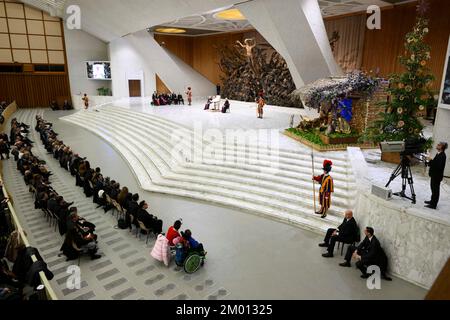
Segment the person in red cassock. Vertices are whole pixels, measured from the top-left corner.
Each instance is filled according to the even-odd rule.
[[[321,207],[320,211],[316,212],[316,214],[320,214],[323,219],[327,216],[327,212],[330,207],[331,203],[331,193],[334,192],[334,185],[333,180],[329,173],[332,168],[332,161],[328,160],[324,160],[323,165],[323,169],[324,173],[319,176],[314,176],[312,179],[320,183],[319,200]]]

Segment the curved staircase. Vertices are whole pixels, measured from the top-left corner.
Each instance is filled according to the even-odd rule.
[[[144,190],[193,198],[230,206],[298,225],[309,230],[320,232],[340,224],[343,210],[352,206],[353,188],[354,182],[347,172],[349,166],[346,158],[341,154],[326,155],[334,162],[332,173],[335,183],[331,213],[324,219],[313,213],[313,198],[311,188],[311,156],[306,150],[302,153],[289,150],[274,150],[245,145],[209,142],[195,135],[193,130],[163,118],[116,107],[106,107],[97,112],[82,111],[60,119],[87,129],[110,143],[129,164],[141,186]],[[320,173],[325,156],[319,153],[315,158],[315,172]],[[196,155],[199,150],[203,150],[201,160],[189,158],[185,154]],[[218,161],[211,154],[221,154],[226,158]]]

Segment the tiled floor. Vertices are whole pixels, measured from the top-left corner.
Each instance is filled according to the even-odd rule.
[[[223,286],[202,272],[186,277],[183,271],[176,267],[167,268],[149,256],[149,252],[153,245],[155,239],[150,239],[148,245],[145,244],[145,237],[139,240],[127,230],[115,229],[116,219],[109,213],[105,214],[101,209],[95,209],[96,204],[92,203],[92,198],[86,198],[80,188],[76,187],[74,178],[67,172],[59,167],[59,163],[45,152],[38,137],[33,131],[30,136],[35,143],[34,154],[45,160],[53,173],[51,179],[53,187],[69,201],[74,201],[83,217],[96,224],[101,253],[103,258],[91,262],[87,257],[83,257],[80,264],[82,281],[80,290],[72,290],[67,287],[66,282],[69,276],[66,272],[68,267],[75,262],[67,262],[64,256],[58,256],[63,239],[47,222],[40,210],[33,210],[33,202],[20,174],[15,168],[15,164],[11,159],[5,166],[5,176],[7,181],[15,181],[8,186],[16,201],[16,208],[20,216],[24,218],[23,226],[30,236],[31,243],[39,249],[49,267],[55,275],[52,284],[59,297],[63,299],[151,299],[162,298],[167,299],[183,297],[193,299],[218,299],[217,291]],[[31,123],[31,116],[18,114],[19,119],[27,123]]]

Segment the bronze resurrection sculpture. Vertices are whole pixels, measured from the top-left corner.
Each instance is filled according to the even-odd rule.
[[[237,41],[235,46],[220,45],[216,47],[220,55],[219,65],[223,73],[222,79],[223,87],[222,96],[230,99],[250,102],[254,102],[259,92],[264,92],[264,97],[267,103],[273,105],[295,107],[300,107],[302,106],[291,102],[290,95],[296,88],[285,60],[269,45],[265,44],[257,44],[254,38],[244,39],[244,44],[239,41]]]

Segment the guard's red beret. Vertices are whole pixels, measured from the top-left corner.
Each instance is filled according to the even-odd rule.
[[[331,160],[324,160],[323,165],[323,167],[330,166],[334,165],[333,164]]]

